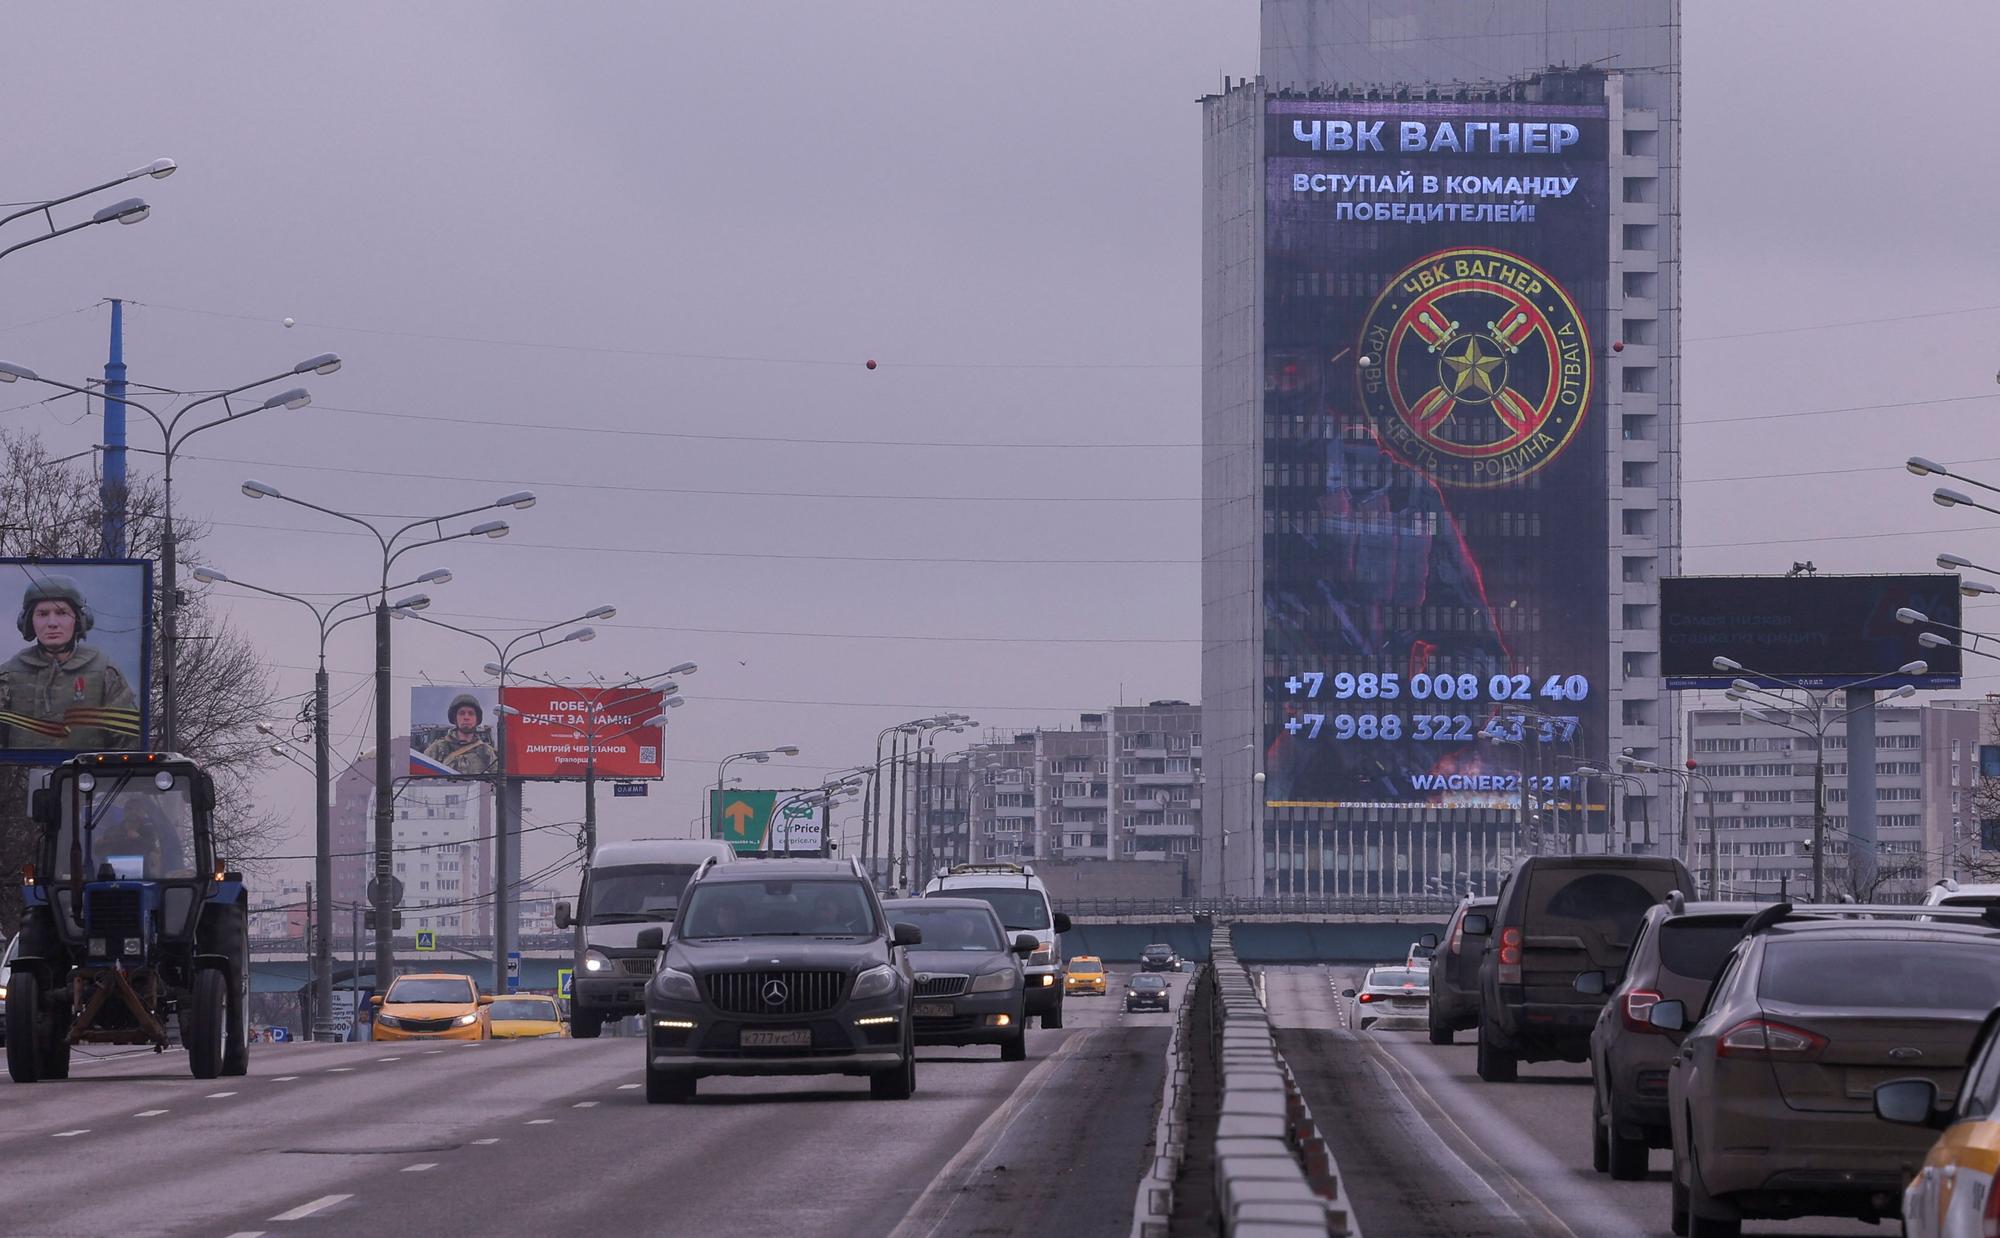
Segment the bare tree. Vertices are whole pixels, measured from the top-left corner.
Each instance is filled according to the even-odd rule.
[[[271,703],[272,669],[247,638],[195,596],[181,604],[178,691],[182,750],[210,771],[218,789],[215,821],[219,853],[237,866],[253,866],[274,839],[278,818],[256,806],[251,788],[256,773],[273,758],[254,728]],[[0,431],[0,558],[90,558],[99,554],[102,511],[97,480],[82,461],[54,459],[39,436],[28,431]],[[0,873],[14,873],[33,857],[34,828],[26,815],[28,769],[0,766]],[[127,498],[129,557],[158,559],[164,498],[152,478],[139,478],[130,485]],[[179,519],[179,554],[186,568],[199,564],[199,546],[207,527]],[[0,925],[13,925],[19,916],[18,891],[12,882],[0,882]],[[155,657],[149,690],[157,718],[162,659]],[[167,602],[155,592],[155,609]]]

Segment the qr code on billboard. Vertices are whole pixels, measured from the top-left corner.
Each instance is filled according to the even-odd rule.
[[[639,750],[639,759],[642,764],[651,764],[658,762],[658,747],[651,745],[640,745]]]

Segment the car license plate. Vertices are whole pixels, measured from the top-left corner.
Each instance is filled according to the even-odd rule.
[[[746,1029],[741,1032],[740,1045],[744,1048],[809,1048],[811,1044],[811,1029],[762,1030]]]
[[[920,1018],[952,1018],[955,1014],[955,1010],[952,1004],[947,1002],[918,1003],[914,1009],[914,1016]]]

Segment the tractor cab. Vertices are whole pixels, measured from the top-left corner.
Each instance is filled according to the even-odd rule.
[[[176,1020],[197,1078],[247,1069],[247,901],[240,878],[216,860],[212,830],[214,795],[211,777],[191,759],[172,753],[85,753],[54,768],[46,785],[32,791],[30,810],[41,834],[36,861],[24,872],[23,944],[14,965],[7,1010],[9,1072],[17,1082],[66,1077],[69,1047],[78,1043],[150,1044],[159,1052],[170,1044],[169,1024]]]

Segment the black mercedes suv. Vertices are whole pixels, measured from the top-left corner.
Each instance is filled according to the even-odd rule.
[[[647,1039],[646,1095],[653,1104],[691,1101],[700,1076],[841,1074],[868,1077],[877,1099],[906,1099],[913,1094],[915,1078],[911,969],[906,953],[923,939],[916,925],[891,923],[863,869],[854,861],[771,858],[722,865],[706,862],[689,881],[669,937],[659,928],[643,930],[638,944],[663,950],[645,995]]]

